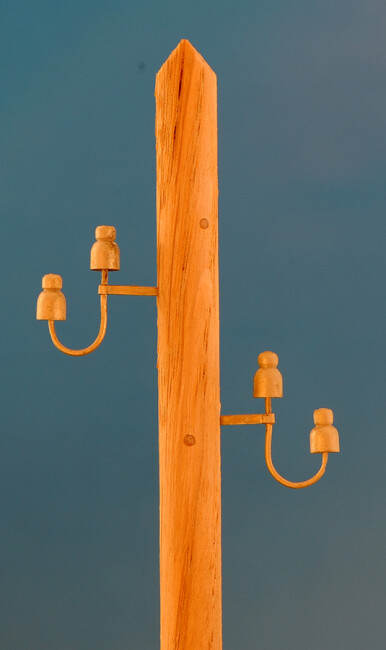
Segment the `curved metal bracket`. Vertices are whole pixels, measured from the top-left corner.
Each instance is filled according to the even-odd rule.
[[[106,333],[107,325],[107,295],[101,295],[100,297],[101,317],[99,333],[93,343],[89,346],[83,349],[74,350],[63,345],[59,340],[56,333],[54,320],[48,320],[49,333],[54,344],[61,352],[71,356],[84,356],[94,351],[102,342]]]
[[[322,463],[320,469],[314,476],[307,480],[300,482],[296,482],[290,481],[281,476],[274,467],[272,459],[272,442],[273,424],[266,423],[265,453],[265,458],[267,467],[272,476],[280,483],[285,486],[294,489],[299,489],[307,487],[317,482],[322,477],[325,472],[328,458],[328,452],[326,451],[322,452]],[[266,414],[270,414],[272,412],[271,407],[271,398],[265,398],[265,406]]]
[[[297,489],[305,488],[314,484],[324,475],[328,459],[328,452],[340,452],[338,430],[332,426],[333,418],[333,413],[330,409],[322,408],[314,411],[314,420],[315,426],[310,435],[310,453],[322,453],[321,467],[314,476],[304,481],[298,482],[290,481],[279,474],[274,466],[272,459],[272,435],[275,416],[272,412],[271,397],[267,397],[267,392],[276,397],[282,397],[282,378],[276,367],[277,363],[277,356],[270,352],[261,354],[262,361],[273,359],[275,365],[260,368],[254,383],[254,392],[256,397],[265,397],[265,414],[220,415],[220,425],[265,424],[266,429],[265,446],[265,458],[267,467],[271,475],[280,483],[288,488]]]
[[[281,476],[274,467],[272,460],[271,449],[273,424],[266,424],[265,454],[265,458],[268,470],[275,479],[284,486],[295,489],[305,488],[317,482],[322,477],[325,472],[328,458],[328,452],[323,452],[322,457],[322,463],[318,472],[311,478],[305,481],[297,482],[290,481]]]
[[[102,276],[98,291],[100,298],[101,317],[99,333],[93,343],[84,349],[72,349],[65,346],[59,341],[55,328],[55,320],[66,320],[66,302],[65,297],[61,290],[63,285],[61,276],[53,274],[44,275],[42,283],[43,290],[39,296],[37,304],[37,312],[36,316],[38,320],[47,320],[50,334],[53,344],[62,352],[71,356],[84,356],[89,354],[99,347],[105,336],[107,327],[107,295],[143,295],[158,296],[158,287],[112,285],[108,285],[108,272],[120,270],[120,257],[119,248],[115,241],[117,231],[111,226],[98,226],[95,233],[96,241],[91,248],[90,266],[91,270],[101,271]]]

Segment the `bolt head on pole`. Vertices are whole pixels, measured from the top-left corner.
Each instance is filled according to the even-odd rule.
[[[283,396],[283,383],[282,376],[277,367],[279,359],[276,353],[269,351],[265,351],[259,355],[258,360],[259,368],[254,377],[254,397],[267,398],[279,398]]]
[[[333,410],[325,408],[321,408],[314,411],[314,421],[315,425],[310,434],[310,453],[322,453],[324,452],[335,453],[340,452],[339,434],[336,428],[332,426],[333,420]]]
[[[95,232],[96,242],[92,245],[90,260],[90,266],[91,270],[101,271],[103,270],[116,271],[120,269],[120,251],[118,246],[115,241],[116,237],[116,230],[114,226],[106,226],[102,225],[97,227]]]
[[[64,295],[61,291],[62,285],[62,279],[60,275],[52,274],[43,275],[42,284],[43,289],[38,298],[37,305],[36,318],[39,320],[66,320],[66,300]]]

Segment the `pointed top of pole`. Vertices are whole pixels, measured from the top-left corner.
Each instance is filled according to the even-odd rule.
[[[183,39],[171,53],[157,74],[155,87],[156,109],[156,145],[158,154],[157,161],[157,179],[162,186],[160,179],[168,176],[172,168],[176,170],[178,166],[175,156],[187,166],[191,165],[191,173],[195,176],[197,169],[197,148],[199,148],[206,163],[201,161],[204,166],[211,158],[213,167],[217,170],[217,78],[215,73],[188,40]],[[161,163],[161,150],[167,158]],[[188,173],[185,178],[189,186],[190,178]],[[208,149],[213,153],[208,155]]]
[[[171,53],[168,58],[161,67],[157,74],[157,78],[159,77],[166,67],[175,66],[179,67],[180,63],[181,62],[193,64],[198,64],[205,68],[213,74],[216,75],[212,69],[202,56],[187,39],[182,39],[177,46]]]

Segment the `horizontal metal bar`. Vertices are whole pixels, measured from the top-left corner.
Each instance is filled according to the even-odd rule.
[[[145,295],[158,296],[158,288],[156,287],[131,286],[117,285],[99,285],[98,292],[101,295]]]
[[[254,424],[275,424],[275,416],[272,412],[272,414],[251,414],[229,415],[224,415],[220,416],[220,425],[231,425]]]

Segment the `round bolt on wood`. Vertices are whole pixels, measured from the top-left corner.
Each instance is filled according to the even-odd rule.
[[[184,438],[184,443],[188,446],[194,446],[196,441],[194,436],[189,434],[186,434]]]
[[[203,229],[207,229],[209,225],[209,223],[208,219],[204,218],[203,217],[200,221],[200,227]]]

